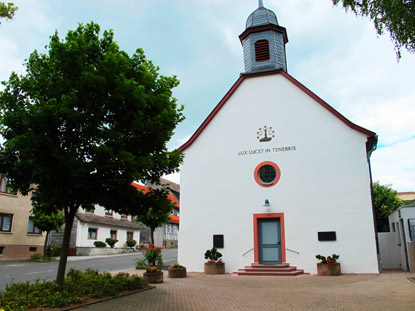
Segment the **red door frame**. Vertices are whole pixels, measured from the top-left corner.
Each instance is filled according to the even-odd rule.
[[[281,241],[281,250],[282,262],[285,263],[286,261],[285,235],[284,217],[284,213],[269,213],[265,214],[255,214],[253,215],[254,227],[254,259],[255,263],[259,263],[259,243],[258,224],[258,220],[261,219],[280,219]]]

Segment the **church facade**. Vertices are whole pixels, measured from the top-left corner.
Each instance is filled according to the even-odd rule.
[[[342,273],[379,273],[371,190],[370,154],[376,147],[377,138],[376,134],[351,122],[287,73],[285,45],[288,41],[286,29],[279,26],[276,15],[259,1],[259,7],[248,17],[245,30],[240,36],[244,55],[245,71],[194,134],[180,149],[185,156],[181,169],[181,217],[178,261],[187,267],[188,271],[203,271],[204,252],[218,241],[228,274],[253,263],[274,264],[289,263],[309,273],[316,273],[317,254],[326,255],[339,254]]]

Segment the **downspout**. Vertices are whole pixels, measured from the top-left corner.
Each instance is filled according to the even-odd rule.
[[[372,209],[374,228],[376,247],[377,256],[379,273],[382,272],[381,259],[380,257],[379,244],[377,228],[377,224],[376,211],[374,201],[373,181],[372,176],[371,165],[370,158],[372,153],[376,150],[377,146],[378,139],[378,135],[374,135],[374,136],[368,138],[367,143],[366,141],[367,157],[369,172],[370,182],[370,186],[372,205]]]

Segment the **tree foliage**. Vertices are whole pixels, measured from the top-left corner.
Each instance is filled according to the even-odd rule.
[[[384,231],[388,231],[389,226],[388,217],[394,210],[405,203],[397,196],[397,191],[393,190],[390,186],[384,185],[380,185],[379,182],[374,182],[373,186],[374,204],[376,212],[377,227],[380,232]]]
[[[395,45],[395,51],[399,60],[401,56],[401,48],[404,48],[411,53],[415,53],[415,1],[411,0],[331,0],[335,6],[341,3],[346,10],[350,10],[357,15],[366,16],[373,20],[377,32],[380,36],[386,31],[390,33],[391,38]]]
[[[169,190],[162,188],[154,189],[149,187],[149,192],[144,194],[146,201],[145,206],[140,213],[136,215],[136,221],[140,222],[150,228],[151,234],[151,242],[154,246],[154,233],[155,229],[163,225],[169,221],[169,216],[175,205],[167,196]]]
[[[62,229],[61,228],[65,221],[64,212],[60,211],[52,213],[46,213],[44,209],[37,211],[35,207],[32,211],[33,215],[33,224],[42,231],[46,231],[46,235],[44,243],[44,254],[46,254],[47,245],[50,232],[54,230],[58,232]]]
[[[0,19],[5,18],[6,20],[10,20],[13,19],[14,15],[18,8],[17,6],[16,6],[12,3],[8,3],[0,2]]]
[[[159,75],[158,70],[145,56],[143,50],[139,49],[130,57],[126,52],[120,50],[111,30],[105,31],[101,38],[99,25],[92,22],[69,31],[62,41],[57,32],[51,38],[45,54],[34,51],[26,61],[26,75],[12,73],[0,95],[0,133],[6,141],[0,150],[0,172],[6,173],[13,186],[24,195],[35,189],[36,195],[32,197],[33,204],[49,214],[62,210],[65,216],[65,228],[57,279],[59,284],[63,284],[70,234],[75,214],[80,206],[89,210],[95,203],[119,213],[137,215],[145,208],[150,195],[145,195],[132,186],[133,181],[156,183],[162,175],[176,172],[183,156],[178,150],[168,151],[166,145],[170,139],[176,126],[183,118],[181,111],[172,95],[172,90],[179,82],[175,76],[167,77]]]

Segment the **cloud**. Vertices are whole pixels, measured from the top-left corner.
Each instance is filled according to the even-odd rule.
[[[372,175],[374,181],[378,181],[382,184],[392,184],[392,188],[401,191],[414,191],[415,187],[415,137],[407,141],[383,147],[375,151],[372,155],[371,164],[372,162]]]

